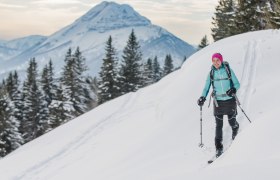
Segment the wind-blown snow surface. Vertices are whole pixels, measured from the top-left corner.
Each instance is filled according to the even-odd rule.
[[[21,179],[30,180],[34,179],[57,180],[65,179],[132,180],[160,180],[213,179],[276,180],[280,179],[279,168],[280,161],[279,120],[279,101],[278,90],[280,86],[279,55],[280,57],[280,30],[268,30],[236,36],[219,41],[196,53],[187,60],[181,69],[169,75],[156,84],[140,90],[135,93],[131,93],[104,104],[43,136],[23,146],[0,161],[0,179]],[[199,110],[196,101],[200,95],[211,64],[211,55],[215,52],[221,52],[234,70],[241,83],[241,88],[238,93],[243,108],[251,119],[251,125],[240,111],[238,117],[241,129],[234,142],[230,141],[231,131],[226,119],[224,125],[224,145],[228,150],[210,166],[206,163],[214,154],[214,139],[215,125],[212,113],[212,108],[203,107],[203,148],[198,147],[200,140],[199,127],[200,129]]]

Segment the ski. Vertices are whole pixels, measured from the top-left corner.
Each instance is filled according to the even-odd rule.
[[[211,164],[212,163],[223,154],[223,151],[220,152],[213,157],[213,158],[208,161],[208,164]]]
[[[208,160],[208,162],[206,163],[210,164],[214,162],[217,158],[215,155],[212,159]]]
[[[206,162],[209,164],[213,163],[214,161],[220,157],[223,153],[227,151],[227,150],[231,145],[233,141],[232,139],[228,144],[227,144],[225,149],[219,152],[216,152],[216,155],[214,156],[209,160]]]
[[[210,163],[214,162],[214,160],[210,160],[209,159],[208,164],[212,164]]]

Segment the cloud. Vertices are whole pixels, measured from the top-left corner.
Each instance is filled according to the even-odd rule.
[[[201,1],[193,0],[152,0],[154,1],[148,0],[137,0],[133,1],[123,0],[118,0],[122,2],[119,3],[126,3],[131,5],[144,16],[153,18],[154,17],[161,16],[162,18],[171,17],[175,19],[176,18],[198,19],[198,20],[203,18],[205,19],[210,18],[211,20],[211,14],[213,14],[216,5],[218,0],[199,0]],[[195,14],[198,18],[194,17]]]
[[[218,2],[218,0],[198,0],[200,1],[194,0],[148,0],[134,0],[136,1],[123,0],[122,3],[125,3],[130,4],[136,7],[144,7],[148,8],[169,9],[169,11],[174,11],[178,9],[180,9],[181,10],[177,13],[181,12],[182,13],[186,11],[196,12],[203,11],[213,11],[213,10],[215,6]]]
[[[23,5],[17,5],[6,3],[0,3],[0,8],[25,8],[25,6]]]
[[[77,0],[36,0],[38,1],[33,1],[32,4],[48,5],[53,5],[68,4],[81,4],[81,1]]]
[[[35,0],[37,1],[32,0],[30,3],[30,7],[31,7],[34,9],[40,10],[41,9],[49,9],[50,11],[55,10],[60,10],[63,12],[66,10],[68,10],[72,12],[79,12],[80,14],[84,13],[94,6],[92,2],[88,2],[93,0]]]

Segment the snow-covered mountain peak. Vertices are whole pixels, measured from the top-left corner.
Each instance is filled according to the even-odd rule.
[[[87,29],[90,30],[104,31],[121,28],[123,27],[138,26],[144,26],[149,25],[152,23],[148,19],[142,16],[138,13],[130,6],[126,4],[121,5],[114,2],[108,2],[104,1],[90,10],[83,16],[79,19],[78,18],[77,23],[87,24]]]
[[[114,45],[117,49],[117,53],[121,60],[122,52],[126,44],[129,35],[133,28],[140,43],[141,49],[143,53],[143,62],[150,58],[158,57],[159,64],[163,65],[166,54],[171,54],[176,68],[180,66],[185,57],[188,57],[195,52],[195,48],[187,43],[178,38],[161,27],[151,24],[151,21],[137,13],[131,6],[124,4],[119,4],[112,2],[102,2],[90,10],[85,14],[71,24],[57,31],[50,36],[41,38],[34,36],[34,38],[28,37],[34,46],[23,46],[29,48],[19,51],[15,51],[13,47],[25,44],[24,38],[21,39],[20,43],[11,41],[12,48],[7,49],[6,44],[11,43],[9,42],[0,41],[0,79],[4,77],[11,71],[16,69],[24,74],[28,64],[29,59],[35,57],[39,64],[40,69],[52,58],[56,69],[61,69],[64,64],[63,60],[66,52],[70,48],[75,49],[78,45],[82,51],[83,55],[87,60],[87,64],[89,68],[89,73],[94,76],[98,75],[102,62],[105,53],[104,48],[107,40],[110,35],[113,39]],[[2,42],[5,46],[1,45]]]

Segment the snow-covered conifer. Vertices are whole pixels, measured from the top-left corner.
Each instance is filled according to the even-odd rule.
[[[212,25],[213,23],[214,27],[212,28],[211,28],[214,41],[216,41],[233,35],[237,34],[236,25],[236,8],[237,8],[234,0],[220,0],[219,3],[219,4],[216,8],[215,7],[216,11],[214,14]]]
[[[101,70],[99,74],[98,89],[98,103],[101,104],[107,101],[115,98],[119,96],[120,94],[120,89],[118,81],[117,59],[116,52],[115,47],[114,49],[112,42],[112,37],[110,36],[107,41],[106,43],[105,52],[105,58],[103,58],[103,63],[101,67]]]
[[[32,58],[29,63],[29,66],[27,70],[27,77],[24,83],[23,88],[23,115],[22,126],[21,130],[23,131],[23,135],[25,142],[28,142],[50,130],[48,119],[49,119],[49,113],[48,109],[47,104],[41,90],[40,85],[38,78],[38,74],[37,65],[35,58]]]
[[[209,44],[206,34],[202,39],[199,45],[198,46],[198,50],[202,49],[207,46],[209,45]]]
[[[142,54],[140,48],[139,41],[138,43],[137,39],[133,29],[128,39],[127,44],[124,49],[123,51],[122,62],[120,70],[120,78],[121,90],[121,94],[125,94],[125,93],[137,91],[139,88],[143,86],[142,81],[141,73],[141,69],[142,63],[141,65],[142,58]]]
[[[170,54],[169,54],[167,55],[166,56],[164,66],[163,72],[163,76],[165,76],[170,73],[174,70],[174,67],[172,58]]]
[[[163,73],[159,63],[158,60],[157,56],[155,56],[155,58],[153,60],[153,72],[154,76],[153,74],[154,79],[154,83],[155,82],[159,81],[162,77],[162,75]]]

